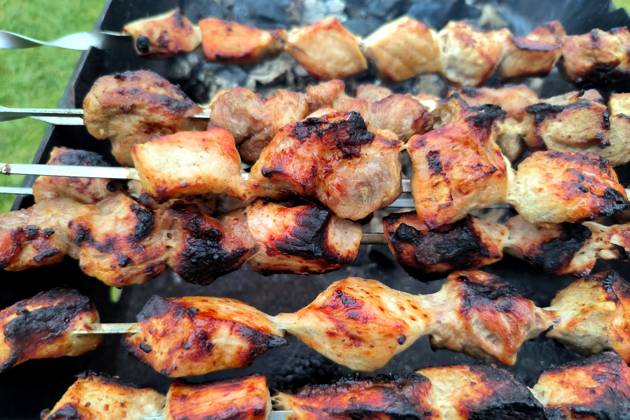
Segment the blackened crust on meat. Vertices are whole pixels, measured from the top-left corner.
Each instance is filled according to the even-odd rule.
[[[321,139],[325,137],[333,136],[336,143],[336,147],[341,151],[344,158],[359,157],[362,145],[369,143],[374,139],[374,134],[367,130],[367,125],[359,113],[353,111],[348,113],[343,119],[331,122],[323,118],[309,118],[295,123],[290,135],[301,141],[305,141],[314,135]]]
[[[554,238],[547,242],[541,243],[537,253],[525,256],[526,260],[534,266],[539,268],[548,273],[561,273],[570,263],[588,239],[592,236],[592,232],[586,227],[580,224],[571,224],[567,223],[562,225],[562,234]]]
[[[507,114],[499,106],[490,104],[487,104],[476,107],[469,108],[474,113],[466,118],[466,121],[471,123],[477,128],[486,129],[490,129],[495,121],[504,118]]]
[[[25,246],[29,244],[35,248],[38,252],[33,259],[38,262],[42,262],[47,259],[59,256],[65,252],[51,245],[54,241],[49,240],[55,233],[54,229],[50,228],[41,229],[33,225],[28,225],[23,227],[17,227],[10,233],[11,237],[10,246],[2,249],[0,253],[0,269],[6,268]]]
[[[604,192],[599,198],[603,200],[605,204],[603,205],[598,214],[605,217],[611,216],[630,207],[630,203],[622,193],[610,187],[607,187]]]
[[[130,207],[135,216],[137,220],[137,224],[135,225],[134,234],[129,238],[134,242],[138,242],[146,238],[152,231],[154,227],[154,218],[153,211],[143,206],[138,205],[134,203]]]
[[[49,291],[40,293],[32,298],[18,302],[15,306],[15,312],[17,316],[6,324],[4,331],[4,340],[9,343],[13,353],[0,367],[0,372],[13,366],[21,357],[29,354],[35,347],[51,341],[62,335],[67,333],[78,314],[94,310],[90,300],[76,291],[67,289],[54,289]],[[31,305],[44,306],[30,312],[26,307]]]
[[[174,306],[174,304],[168,300],[154,294],[147,302],[136,316],[136,320],[140,322],[156,317],[162,316],[169,312]]]
[[[257,358],[270,349],[283,346],[287,344],[287,340],[283,337],[267,334],[255,329],[250,328],[246,326],[240,325],[237,329],[237,334],[244,338],[250,345],[249,350],[243,357],[243,366],[249,366]]]
[[[67,403],[51,414],[49,414],[49,410],[42,411],[42,418],[46,417],[49,420],[81,420],[80,414],[76,407],[72,403]]]
[[[472,404],[468,401],[469,409],[469,418],[477,420],[515,419],[519,420],[538,419],[546,419],[544,409],[540,402],[536,399],[525,385],[517,381],[512,374],[502,369],[495,368],[479,365],[477,366],[471,366],[470,369],[481,377],[481,381],[486,384],[493,391],[490,395]]]
[[[458,287],[462,301],[460,309],[464,314],[472,310],[482,310],[487,307],[496,308],[503,312],[510,311],[515,300],[522,298],[512,286],[504,281],[498,276],[487,273],[473,271],[459,274],[456,278],[460,285]],[[484,277],[478,278],[474,275],[478,273],[482,273]]]

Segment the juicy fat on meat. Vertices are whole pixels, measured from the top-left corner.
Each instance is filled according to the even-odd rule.
[[[96,349],[102,343],[102,337],[98,335],[74,335],[73,331],[84,330],[89,330],[90,325],[99,322],[99,317],[98,313],[88,298],[73,290],[59,289],[55,289],[40,293],[33,297],[18,302],[11,306],[0,311],[0,372],[29,360],[61,357],[66,356],[78,356]]]
[[[187,97],[179,88],[155,73],[143,70],[120,73],[112,76],[104,76],[97,79],[83,101],[85,129],[98,140],[109,139],[112,143],[112,154],[121,165],[132,166],[131,149],[134,144],[143,143],[155,136],[175,133],[179,131],[196,129],[199,124],[189,118],[201,111],[200,107]]]

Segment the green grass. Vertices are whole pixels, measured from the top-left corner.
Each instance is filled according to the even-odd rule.
[[[75,65],[80,56],[80,52],[42,47],[25,50],[0,50],[0,105],[18,107],[55,107],[61,96]],[[7,30],[43,39],[51,39],[77,31],[90,31],[103,5],[103,0],[0,0],[0,29]],[[0,123],[0,161],[17,162],[31,162],[47,124],[28,120],[20,120]],[[0,177],[0,185],[20,185],[22,180],[18,177]],[[0,211],[8,210],[13,200],[11,196],[0,196]]]

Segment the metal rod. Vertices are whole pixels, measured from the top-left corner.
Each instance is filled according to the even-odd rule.
[[[139,179],[135,168],[115,167],[84,166],[64,165],[26,164],[4,163],[0,162],[0,174],[5,175],[12,175],[16,174],[23,175],[50,176],[69,177],[92,178],[115,179],[122,179],[135,180]]]
[[[73,331],[73,335],[92,335],[96,334],[100,335],[119,334],[134,334],[140,332],[138,325],[134,323],[99,323],[97,324],[92,324],[86,327],[86,329],[78,330]]]
[[[55,121],[59,121],[59,125],[76,125],[77,118],[83,118],[84,113],[83,109],[73,108],[64,109],[62,108],[13,108],[0,106],[0,121],[7,121],[24,118],[35,118],[39,119],[44,118],[55,118]],[[190,118],[197,119],[202,119],[206,120],[210,118],[210,112],[206,108],[204,111],[193,116]],[[64,124],[65,119],[68,119],[68,124]]]
[[[26,187],[6,187],[0,186],[0,194],[26,195],[31,195],[34,193],[33,192],[32,188]]]

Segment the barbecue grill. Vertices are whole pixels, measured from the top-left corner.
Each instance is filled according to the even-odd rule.
[[[206,287],[185,283],[168,272],[145,285],[125,288],[119,302],[111,303],[109,288],[82,273],[74,260],[52,266],[20,272],[2,272],[3,291],[0,295],[0,308],[56,286],[66,286],[78,289],[95,303],[104,322],[131,322],[151,295],[170,296],[202,295],[233,297],[248,303],[267,313],[290,312],[307,305],[316,295],[333,281],[349,276],[378,279],[394,289],[414,293],[432,293],[439,289],[442,280],[421,282],[409,276],[393,259],[383,244],[363,246],[357,263],[332,273],[312,276],[280,275],[264,276],[245,267],[223,277]],[[584,33],[595,27],[605,29],[630,24],[630,19],[624,11],[611,11],[608,1],[559,1],[540,7],[533,7],[529,1],[487,2],[447,1],[443,2],[391,0],[380,7],[362,0],[347,0],[342,11],[349,19],[349,27],[358,34],[367,33],[386,21],[406,13],[439,27],[449,19],[478,18],[484,5],[489,5],[518,33],[522,33],[547,20],[560,19],[569,33]],[[171,381],[129,355],[119,336],[109,336],[98,350],[80,357],[31,361],[4,372],[0,377],[0,418],[35,418],[43,408],[51,408],[79,373],[89,370],[119,376],[125,381],[166,392]],[[195,101],[202,102],[222,84],[243,82],[246,74],[254,68],[203,63],[191,55],[166,59],[147,59],[135,55],[129,38],[112,39],[103,50],[91,49],[83,54],[69,82],[59,107],[77,108],[94,81],[100,76],[130,69],[150,69],[180,84]],[[252,0],[217,1],[209,0],[108,0],[96,25],[96,30],[120,30],[123,24],[137,18],[154,15],[178,6],[194,21],[203,16],[212,15],[268,28],[302,23],[312,14],[334,10],[339,1],[322,1],[317,9],[311,1],[273,0],[267,8]],[[329,383],[352,372],[327,360],[292,337],[288,337],[289,345],[269,352],[256,360],[249,368],[216,373],[190,380],[194,382],[240,377],[254,372],[267,375],[272,389],[292,391],[306,384]],[[501,275],[521,293],[535,301],[540,306],[546,305],[556,292],[570,283],[571,279],[546,275],[515,259],[506,258],[485,270]],[[582,357],[546,337],[524,343],[516,365],[508,369],[528,385],[533,384],[541,371],[557,364]],[[480,362],[462,354],[444,350],[431,351],[428,338],[424,337],[394,359],[378,373],[405,374],[422,367]],[[47,130],[33,162],[44,163],[54,145],[91,150],[107,156],[113,164],[108,142],[93,141],[83,126],[52,126]],[[543,81],[541,95],[548,96],[565,92],[574,88],[554,72]],[[280,86],[299,88],[312,81],[307,75],[298,73],[296,78],[281,77],[259,88],[264,89]],[[598,269],[614,268],[629,279],[630,273],[626,263],[600,263]],[[14,209],[31,206],[32,197],[22,197],[15,200]],[[401,91],[415,87],[417,79],[395,86]],[[374,80],[374,71],[353,80],[360,83]],[[630,176],[626,167],[617,168],[623,182]],[[617,85],[606,87],[611,90],[620,89]]]

